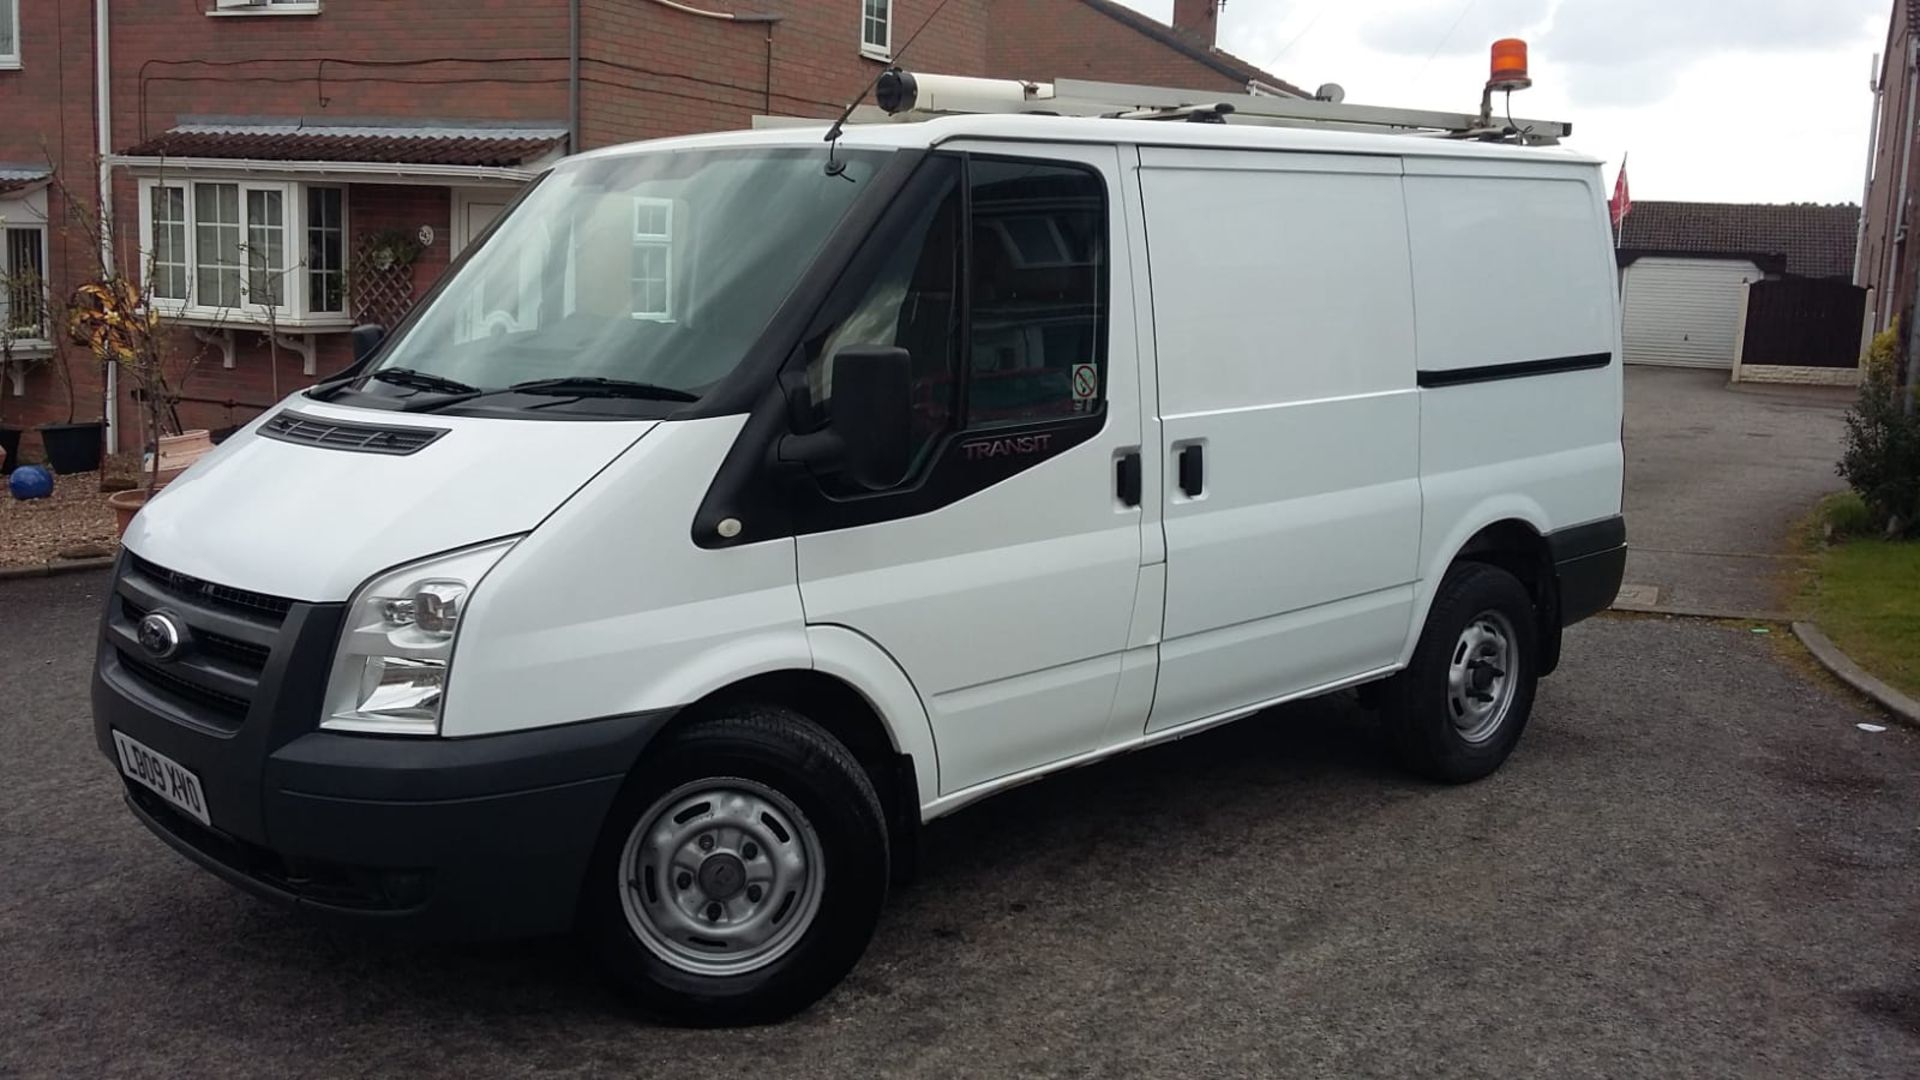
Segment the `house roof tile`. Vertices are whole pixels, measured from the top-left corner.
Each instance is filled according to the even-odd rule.
[[[1860,209],[1850,204],[1753,204],[1635,201],[1625,220],[1620,247],[1637,251],[1784,258],[1785,273],[1808,277],[1847,277],[1852,274]]]
[[[52,176],[51,171],[44,167],[0,164],[0,195],[13,194],[34,189],[48,182]]]
[[[300,121],[228,121],[208,120],[186,122],[126,150],[126,156],[433,165],[516,167],[542,157],[559,147],[568,136],[565,127],[499,127],[428,123],[400,126],[369,124],[310,124]]]

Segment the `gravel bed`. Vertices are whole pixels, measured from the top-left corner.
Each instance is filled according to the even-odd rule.
[[[0,484],[0,568],[42,564],[57,558],[87,558],[114,554],[118,547],[115,516],[102,493],[100,472],[57,475],[53,494],[49,498],[27,501],[13,499]]]

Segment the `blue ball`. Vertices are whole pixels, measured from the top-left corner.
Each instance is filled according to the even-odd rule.
[[[41,466],[21,466],[12,472],[8,485],[11,495],[18,500],[29,500],[49,497],[54,491],[54,478],[51,470]]]

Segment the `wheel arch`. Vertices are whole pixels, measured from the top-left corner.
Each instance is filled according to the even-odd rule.
[[[1539,617],[1542,677],[1557,668],[1561,638],[1557,585],[1550,547],[1546,538],[1551,529],[1544,510],[1530,500],[1516,499],[1489,504],[1461,521],[1444,542],[1435,547],[1417,594],[1415,618],[1401,654],[1401,664],[1408,662],[1424,628],[1441,580],[1451,566],[1460,561],[1473,561],[1495,566],[1512,574],[1530,594]]]
[[[864,636],[840,626],[808,627],[813,666],[759,671],[712,689],[682,710],[675,722],[692,722],[736,702],[752,701],[787,706],[806,715],[845,745],[873,782],[889,821],[897,880],[912,874],[923,807],[938,796],[938,770],[930,723],[917,692],[893,658]]]

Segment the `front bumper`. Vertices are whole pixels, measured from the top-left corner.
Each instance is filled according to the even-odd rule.
[[[667,721],[667,713],[646,713],[494,736],[459,739],[382,737],[317,731],[319,698],[338,623],[337,606],[290,604],[253,683],[241,704],[204,700],[196,687],[211,678],[188,658],[159,668],[128,652],[122,597],[137,598],[143,610],[157,603],[196,626],[214,624],[236,634],[248,630],[197,608],[195,597],[179,591],[159,596],[123,567],[106,616],[92,690],[96,742],[119,771],[111,732],[118,730],[194,772],[201,781],[213,828],[201,825],[140,785],[128,782],[126,799],[135,816],[176,850],[234,884],[263,897],[333,918],[434,937],[481,938],[523,936],[562,931],[571,925],[580,884],[608,809],[645,743]],[[227,662],[207,651],[208,672]]]

